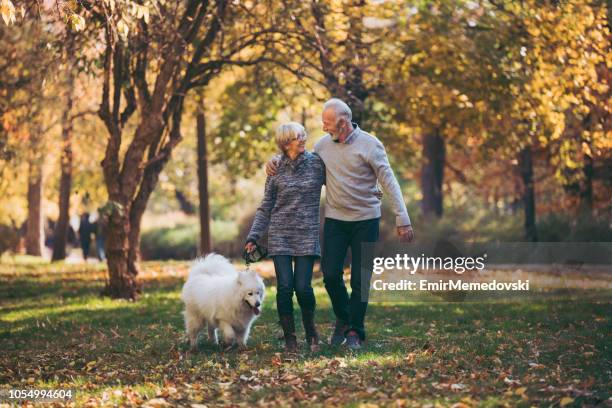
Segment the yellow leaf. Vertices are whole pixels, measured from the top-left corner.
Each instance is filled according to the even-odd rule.
[[[117,24],[117,30],[120,36],[125,40],[127,40],[128,35],[129,31],[129,28],[125,21],[122,18]]]
[[[16,21],[15,14],[15,10],[14,6],[10,0],[0,0],[0,13],[5,23],[5,24],[10,25],[10,24],[15,22]]]
[[[142,6],[138,5],[137,8],[137,18],[143,18],[146,24],[147,23],[148,25],[149,21],[149,8],[146,6]]]
[[[105,0],[105,1],[110,7],[112,12],[116,11],[115,10],[115,0]]]
[[[85,19],[81,16],[77,14],[72,14],[70,17],[70,22],[72,26],[72,28],[76,31],[80,31],[84,30],[85,26]]]
[[[574,400],[574,399],[570,397],[563,397],[560,401],[560,406],[563,407],[568,405],[575,401]]]

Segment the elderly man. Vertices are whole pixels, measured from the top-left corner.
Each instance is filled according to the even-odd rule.
[[[378,181],[389,198],[396,218],[397,233],[401,241],[410,242],[414,236],[409,216],[397,181],[389,164],[384,146],[377,138],[360,129],[352,120],[352,112],[346,103],[339,99],[333,98],[324,103],[322,116],[323,130],[328,133],[315,144],[314,150],[322,158],[326,168],[326,197],[322,267],[326,289],[330,297],[337,320],[330,342],[334,345],[340,345],[346,340],[347,346],[354,350],[360,349],[366,335],[364,323],[367,305],[363,300],[369,289],[369,282],[362,282],[361,268],[362,256],[361,243],[377,242],[379,235],[379,223],[381,215],[381,203],[376,195]],[[351,292],[350,299],[343,280],[343,264],[349,246],[352,254],[351,275]],[[267,167],[268,174],[275,174],[275,161],[270,161]]]

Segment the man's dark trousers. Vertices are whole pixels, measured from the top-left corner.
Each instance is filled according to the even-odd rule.
[[[365,291],[364,296],[367,300],[370,282],[362,282],[362,273],[361,269],[362,257],[361,243],[376,242],[379,236],[379,218],[360,221],[344,221],[325,217],[324,229],[322,267],[326,289],[330,297],[336,318],[348,324],[350,330],[356,331],[361,339],[365,340],[365,333],[364,320],[368,302],[362,302],[362,291]],[[351,272],[351,291],[350,300],[343,279],[343,265],[349,246],[351,250],[352,257]],[[371,277],[371,269],[367,275]]]

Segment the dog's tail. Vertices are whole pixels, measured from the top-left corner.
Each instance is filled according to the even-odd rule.
[[[207,275],[226,275],[234,270],[233,266],[228,259],[221,255],[215,253],[211,253],[204,258],[199,258],[194,261],[191,267],[189,275],[191,276],[204,274]]]

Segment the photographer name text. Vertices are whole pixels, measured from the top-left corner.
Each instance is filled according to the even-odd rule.
[[[373,281],[372,288],[377,291],[450,291],[454,290],[473,291],[529,291],[529,280],[519,280],[515,282],[499,282],[495,280],[488,282],[467,282],[460,280],[447,280],[431,281],[423,279],[418,281],[402,280],[395,282],[387,282],[379,279]]]

